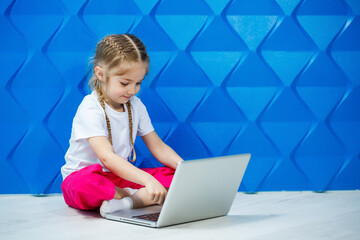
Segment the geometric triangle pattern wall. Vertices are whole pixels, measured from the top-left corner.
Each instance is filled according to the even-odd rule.
[[[72,119],[81,100],[89,91],[88,85],[90,62],[97,42],[107,34],[130,32],[140,37],[147,47],[151,60],[150,71],[138,95],[146,105],[159,136],[185,159],[190,159],[251,152],[252,158],[239,190],[247,192],[292,190],[308,190],[318,191],[360,189],[360,1],[356,0],[110,0],[2,0],[0,4],[0,64],[1,68],[0,89],[1,114],[0,119],[0,193],[59,193],[62,180],[60,173],[71,132]],[[140,167],[159,167],[139,137],[136,144],[138,159],[135,164]]]

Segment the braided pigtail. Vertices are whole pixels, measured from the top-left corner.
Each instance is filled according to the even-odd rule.
[[[130,138],[132,149],[132,154],[130,154],[129,159],[130,160],[128,161],[135,162],[136,158],[136,154],[134,144],[133,137],[132,132],[133,134],[133,126],[132,115],[131,104],[129,100],[126,104],[128,110],[128,114],[130,133]],[[99,95],[99,100],[102,107],[104,111],[106,120],[109,138],[109,141],[112,146],[112,140],[111,127],[110,122],[105,110],[105,102],[103,97],[101,93],[97,95]],[[131,157],[132,155],[132,159]]]
[[[110,121],[107,114],[105,110],[105,101],[103,96],[101,92],[102,91],[97,91],[97,92],[99,99],[100,104],[102,107],[104,111],[105,115],[106,123],[107,123],[108,135],[109,141],[112,146],[112,137]]]
[[[129,157],[129,161],[134,162],[136,159],[136,154],[134,144],[132,132],[133,132],[133,128],[132,115],[131,104],[129,100],[126,104],[127,105],[128,113],[129,122],[130,132],[130,139],[132,147],[132,160],[131,158],[131,154]]]

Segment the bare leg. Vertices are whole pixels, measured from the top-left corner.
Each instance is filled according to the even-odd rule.
[[[115,191],[114,199],[121,199],[125,197],[129,197],[131,195],[129,191],[130,190],[119,188],[120,187],[115,187],[116,193]]]

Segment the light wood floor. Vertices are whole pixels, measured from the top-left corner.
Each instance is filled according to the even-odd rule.
[[[340,191],[338,192],[317,193],[309,192],[266,192],[255,194],[238,193],[228,216],[168,227],[159,229],[155,229],[111,221],[101,218],[99,213],[95,211],[87,212],[76,210],[65,205],[61,195],[52,195],[44,197],[36,197],[29,195],[0,195],[0,239],[59,239],[63,240],[72,239],[82,239],[86,240],[95,239],[158,240],[168,240],[175,239],[188,240],[215,239],[219,240],[232,239],[313,239],[349,239],[360,240],[360,191]]]

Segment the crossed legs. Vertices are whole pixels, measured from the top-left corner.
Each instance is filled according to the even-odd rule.
[[[78,209],[89,210],[99,208],[106,201],[120,200],[128,199],[131,208],[139,208],[156,204],[155,202],[151,200],[143,186],[124,180],[109,172],[103,172],[102,168],[99,164],[95,164],[74,172],[65,178],[61,186],[65,202],[70,206]],[[169,187],[175,170],[164,167],[163,168],[149,169],[142,169],[152,175],[165,187]],[[139,189],[138,191],[134,193],[134,189]],[[126,188],[131,188],[130,190]]]
[[[104,200],[101,205],[100,210],[100,214],[105,218],[106,214],[121,210],[144,207],[156,204],[150,197],[145,188],[141,188],[134,193],[130,194],[136,190],[131,189],[115,187],[115,192],[116,192],[113,199],[109,200]]]

